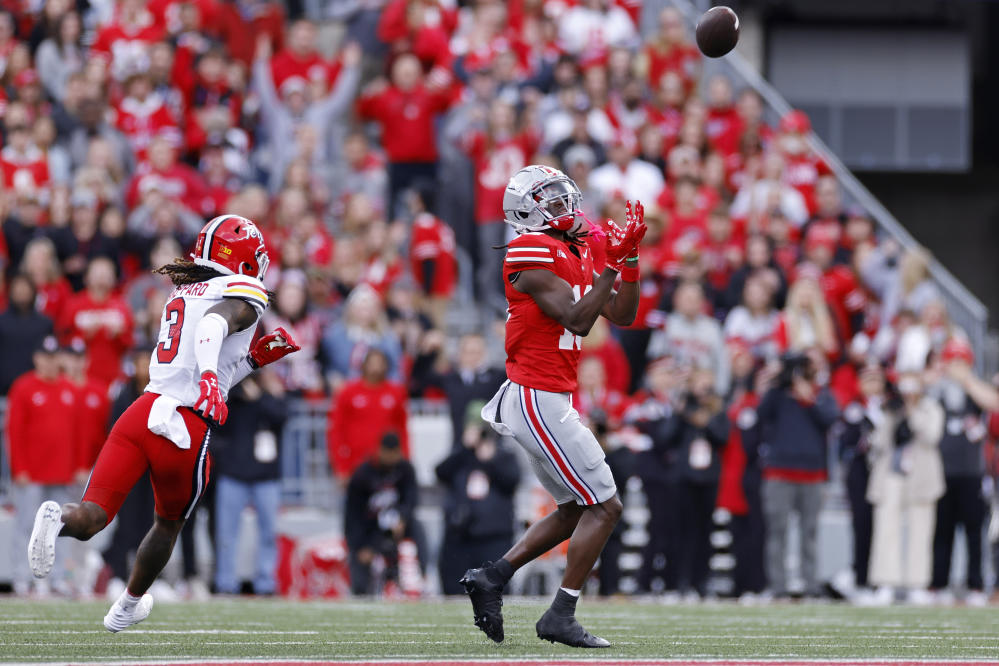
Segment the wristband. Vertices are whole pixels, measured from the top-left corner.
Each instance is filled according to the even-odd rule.
[[[638,263],[638,256],[636,252],[635,256],[627,258],[622,265],[622,269],[620,273],[623,282],[637,282],[640,278],[640,271]]]

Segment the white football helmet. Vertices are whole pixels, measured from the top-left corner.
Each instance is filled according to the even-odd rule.
[[[542,165],[530,165],[523,168],[511,177],[504,193],[503,208],[506,222],[515,228],[516,232],[541,231],[550,228],[566,232],[571,235],[579,234],[585,227],[585,221],[580,210],[581,192],[572,179],[558,169]]]

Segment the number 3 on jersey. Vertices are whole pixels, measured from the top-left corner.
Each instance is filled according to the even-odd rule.
[[[186,302],[181,296],[169,302],[165,307],[165,316],[169,326],[167,333],[167,339],[158,343],[156,349],[157,359],[160,364],[170,364],[176,357],[179,350],[180,337],[184,322]]]
[[[558,347],[561,350],[580,350],[582,337],[574,334],[566,328],[560,336]],[[574,303],[580,300],[581,296],[581,287],[577,284],[572,286],[573,301]],[[592,289],[592,285],[586,285],[585,289],[582,293],[583,296]]]

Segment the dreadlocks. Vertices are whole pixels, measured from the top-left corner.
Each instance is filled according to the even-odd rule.
[[[152,271],[154,273],[168,276],[176,287],[205,281],[217,277],[224,276],[225,274],[213,268],[196,264],[191,261],[181,258],[176,258],[173,262]],[[267,290],[268,299],[275,300],[275,295],[273,291]]]
[[[213,268],[196,264],[186,259],[176,258],[172,263],[164,265],[152,272],[168,276],[175,286],[180,286],[202,282],[225,274]]]

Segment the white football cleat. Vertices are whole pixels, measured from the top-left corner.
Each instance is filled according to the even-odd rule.
[[[127,589],[110,608],[103,621],[104,627],[112,633],[116,633],[142,621],[148,617],[153,606],[153,596],[148,593],[144,594],[136,604],[130,609],[125,609],[121,603],[127,593]]]
[[[43,578],[49,575],[53,568],[55,560],[55,541],[62,526],[60,504],[50,500],[41,504],[36,513],[34,524],[28,546],[28,553],[29,564],[33,574],[37,578]]]

